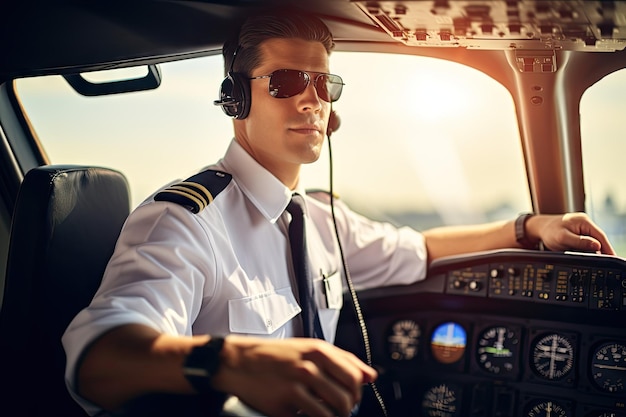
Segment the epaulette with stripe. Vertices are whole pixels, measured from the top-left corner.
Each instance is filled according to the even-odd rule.
[[[189,178],[184,181],[176,183],[166,188],[155,195],[154,201],[166,201],[176,203],[185,207],[194,213],[198,213],[208,206],[219,193],[224,190],[231,180],[233,175],[221,171],[213,170],[206,170]]]

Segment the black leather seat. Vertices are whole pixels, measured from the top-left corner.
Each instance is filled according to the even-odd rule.
[[[129,186],[123,174],[107,168],[72,166],[44,166],[33,169],[26,174],[19,192],[12,221],[3,305],[0,315],[0,378],[2,382],[0,406],[0,415],[21,417],[44,416],[84,417],[86,413],[70,398],[64,383],[65,356],[61,343],[61,337],[66,327],[77,312],[89,303],[100,282],[103,271],[110,257],[122,226],[130,210]]]

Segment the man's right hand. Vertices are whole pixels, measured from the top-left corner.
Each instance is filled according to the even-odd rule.
[[[251,407],[268,416],[289,417],[300,414],[310,417],[322,417],[349,416],[352,409],[361,399],[362,386],[377,379],[377,372],[350,353],[322,340],[299,338],[280,340],[255,338],[239,336],[227,336],[221,354],[221,364],[211,383],[215,389],[232,394]]]

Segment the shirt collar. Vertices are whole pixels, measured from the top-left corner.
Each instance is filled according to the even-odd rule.
[[[293,192],[276,178],[276,177],[263,167],[250,155],[245,150],[237,141],[233,139],[230,144],[223,159],[223,164],[226,171],[232,174],[244,194],[270,222],[274,223],[282,214],[290,201]],[[295,191],[303,196],[305,195],[303,187],[299,184]]]

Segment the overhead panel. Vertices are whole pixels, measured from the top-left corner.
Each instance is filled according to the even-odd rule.
[[[411,0],[405,1],[354,1],[369,17],[395,40],[411,46],[450,47],[461,47],[475,49],[538,49],[592,51],[609,51],[622,50],[626,45],[626,2],[620,1],[459,1],[437,0],[433,1]]]

